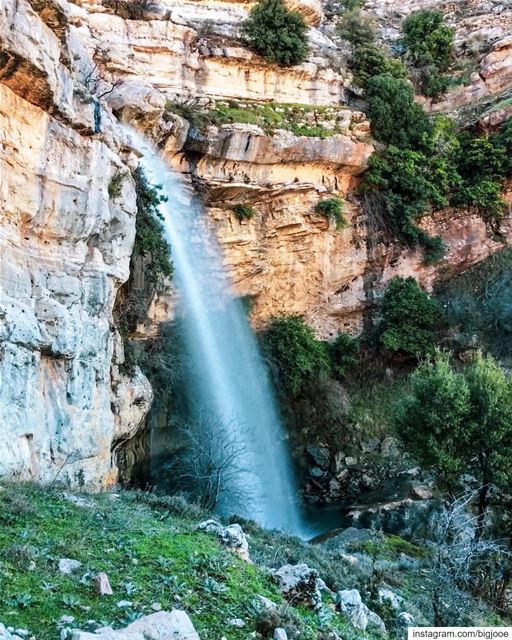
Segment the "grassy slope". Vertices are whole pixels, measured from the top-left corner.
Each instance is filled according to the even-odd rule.
[[[225,637],[229,640],[247,638],[255,628],[256,614],[253,603],[255,596],[262,594],[279,604],[283,601],[268,571],[242,561],[219,545],[215,538],[194,530],[201,513],[178,517],[165,510],[155,510],[137,499],[137,494],[87,496],[89,506],[78,506],[58,493],[30,485],[2,485],[0,492],[0,621],[9,626],[27,628],[40,640],[52,640],[58,637],[61,615],[75,616],[77,628],[87,628],[86,622],[92,619],[103,625],[109,624],[117,628],[124,626],[140,615],[152,613],[151,605],[157,601],[165,610],[180,606],[189,613],[202,639]],[[290,615],[300,618],[301,638],[316,638],[322,625],[320,616],[302,607],[290,607]],[[101,570],[108,574],[115,595],[100,597],[96,595],[92,579]],[[61,557],[82,561],[82,568],[73,576],[60,575],[57,562]],[[329,624],[342,632],[345,638],[361,637],[337,613]],[[248,622],[244,629],[233,628],[226,623],[232,618],[242,618]],[[119,609],[117,602],[128,599],[133,606]]]

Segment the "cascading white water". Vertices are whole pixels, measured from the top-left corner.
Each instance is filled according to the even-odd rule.
[[[220,498],[220,510],[252,519],[264,526],[298,533],[301,529],[296,490],[291,463],[278,413],[273,391],[254,335],[248,323],[242,304],[234,295],[223,266],[219,247],[200,206],[192,203],[185,195],[181,181],[167,166],[148,142],[130,130],[134,145],[142,154],[140,162],[150,183],[162,185],[162,192],[169,200],[159,206],[166,234],[171,247],[174,266],[174,281],[179,290],[181,310],[183,317],[184,347],[193,365],[193,373],[188,383],[191,387],[192,407],[199,414],[208,415],[209,438],[215,438],[217,454],[237,448],[231,464],[237,469],[227,474],[224,481],[229,483]]]

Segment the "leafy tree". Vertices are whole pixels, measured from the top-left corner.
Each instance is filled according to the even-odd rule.
[[[491,482],[508,489],[512,480],[512,467],[510,463],[512,452],[512,383],[510,378],[491,356],[484,356],[478,353],[466,371],[465,376],[469,391],[470,409],[466,432],[465,444],[467,451],[468,464],[472,462],[471,466],[478,475],[481,487],[479,505],[479,514],[483,515],[487,506],[487,493]]]
[[[428,118],[421,106],[414,101],[414,92],[411,84],[404,79],[393,77],[389,72],[369,79],[366,86],[366,98],[368,102],[368,113],[372,122],[372,128],[375,138],[381,142],[406,149],[419,149],[431,133],[432,128]]]
[[[372,17],[362,14],[358,7],[343,14],[338,24],[338,33],[340,37],[355,46],[369,45],[375,41],[376,35],[376,22]]]
[[[261,0],[253,8],[243,27],[244,32],[252,48],[267,60],[282,66],[290,66],[302,63],[306,58],[308,51],[307,27],[301,15],[296,11],[292,11],[287,8],[282,0]]]
[[[434,65],[441,70],[445,70],[449,65],[453,56],[454,31],[444,23],[444,16],[440,11],[430,10],[421,10],[413,13],[404,20],[403,27],[403,43],[411,59],[416,66],[423,66]]]
[[[502,181],[507,173],[509,158],[508,148],[500,143],[502,139],[497,135],[493,137],[475,137],[466,132],[459,136],[460,145],[457,168],[461,178],[460,186],[453,194],[451,199],[454,206],[474,206],[485,220],[493,224],[498,224],[504,214],[506,206],[501,194],[502,190]]]
[[[340,380],[344,378],[348,370],[356,364],[358,360],[359,348],[359,341],[348,334],[344,333],[339,333],[335,340],[327,345],[331,361],[332,369],[335,378]]]
[[[297,394],[306,383],[325,380],[330,375],[330,361],[325,343],[317,340],[312,330],[301,315],[290,315],[273,318],[264,337],[265,345],[273,362],[277,366],[280,380],[285,390],[293,395]]]
[[[407,71],[403,64],[400,60],[392,58],[388,55],[380,48],[374,44],[365,43],[354,46],[351,57],[348,62],[357,82],[364,87],[370,78],[377,75],[388,74],[396,78],[407,78]]]
[[[452,483],[465,471],[464,461],[461,457],[461,448],[460,437],[466,427],[470,409],[470,392],[463,375],[455,372],[450,365],[448,355],[438,352],[434,356],[421,363],[410,377],[411,393],[399,402],[395,411],[395,421],[399,436],[416,458],[427,468],[435,469],[445,482]]]
[[[440,73],[435,65],[431,65],[422,68],[419,77],[419,91],[425,96],[435,99],[446,93],[450,82],[450,78],[448,75]]]
[[[435,341],[434,330],[441,317],[440,310],[437,302],[421,289],[414,278],[395,277],[390,282],[384,294],[381,310],[382,316],[380,327],[380,342],[383,348],[391,352],[405,354],[419,358],[432,352]]]
[[[487,495],[491,482],[507,490],[512,480],[512,468],[509,461],[512,451],[512,383],[510,378],[491,356],[483,356],[479,352],[463,373],[455,372],[446,354],[438,352],[433,357],[421,364],[411,377],[411,394],[397,405],[395,417],[397,429],[401,438],[422,464],[436,471],[443,480],[452,486],[462,473],[472,473],[477,477],[480,486],[479,497],[479,517],[481,525],[487,506]]]

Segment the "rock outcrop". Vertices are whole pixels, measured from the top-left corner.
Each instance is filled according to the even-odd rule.
[[[0,15],[0,119],[0,242],[2,254],[0,273],[0,449],[0,474],[49,481],[56,477],[77,485],[106,485],[116,480],[116,472],[110,456],[113,439],[122,437],[127,420],[117,421],[110,405],[117,400],[110,384],[115,341],[112,329],[112,311],[118,287],[128,278],[130,257],[135,233],[135,200],[123,135],[106,112],[96,109],[96,126],[93,103],[85,101],[77,94],[87,89],[79,80],[79,68],[71,68],[65,57],[66,47],[27,2],[5,4]],[[109,197],[109,181],[119,172],[127,173],[118,198]],[[150,391],[139,378],[139,390],[147,409]],[[130,432],[137,427],[132,423],[145,417],[140,409],[135,419],[132,412]],[[102,133],[93,134],[102,117]],[[117,412],[131,413],[126,405]],[[131,384],[125,379],[125,394]]]
[[[103,640],[142,640],[148,638],[155,640],[199,640],[199,637],[188,615],[183,611],[175,609],[170,612],[160,611],[140,618],[123,629],[115,630],[109,627],[98,630],[94,633],[74,630],[71,636],[72,640],[91,640],[99,638]]]

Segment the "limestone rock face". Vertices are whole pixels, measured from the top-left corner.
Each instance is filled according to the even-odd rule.
[[[378,615],[370,610],[362,601],[360,594],[355,588],[351,590],[342,590],[337,593],[337,601],[341,612],[347,616],[351,624],[356,628],[364,631],[368,628],[372,628],[381,632],[385,632],[386,628],[384,623]]]
[[[101,135],[95,135],[94,106],[77,95],[77,90],[87,91],[66,55],[67,44],[23,0],[17,3],[4,3],[0,12],[0,59],[7,68],[0,72],[0,418],[0,474],[49,481],[56,477],[75,485],[103,486],[115,480],[116,470],[111,458],[112,441],[124,433],[124,424],[117,424],[111,406],[111,370],[113,355],[112,311],[118,286],[127,279],[135,229],[135,191],[126,163],[123,134],[113,127],[111,116],[100,109],[95,118],[103,118]],[[119,197],[112,199],[107,192],[111,178],[120,171],[126,174]],[[124,393],[129,397],[130,381],[124,380]],[[129,423],[128,433],[136,427]],[[144,413],[139,409],[139,422]]]

